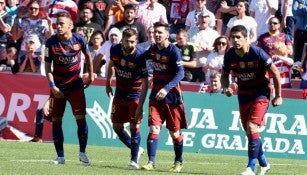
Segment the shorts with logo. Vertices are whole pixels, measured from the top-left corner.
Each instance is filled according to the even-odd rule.
[[[169,131],[173,131],[175,132],[181,129],[187,129],[188,127],[184,104],[171,104],[161,103],[151,100],[149,102],[149,112],[148,125],[155,125],[162,126],[163,123],[166,122],[166,127]]]
[[[137,124],[141,123],[141,119],[135,117],[135,113],[139,103],[139,100],[123,100],[115,97],[113,101],[112,108],[111,116],[113,124],[114,123],[128,123],[126,122]]]
[[[49,104],[50,112],[50,116],[54,117],[59,118],[63,117],[67,101],[70,103],[73,114],[74,115],[85,115],[86,113],[86,103],[85,98],[84,89],[80,88],[79,89],[75,89],[70,91],[63,91],[65,97],[63,98],[57,98],[52,94],[54,93],[50,92],[50,106]]]
[[[267,112],[270,102],[270,100],[266,98],[259,98],[261,99],[256,99],[247,103],[241,104],[239,106],[240,110],[241,120],[242,125],[245,130],[247,129],[247,123],[248,121],[259,125],[265,125],[265,113]]]

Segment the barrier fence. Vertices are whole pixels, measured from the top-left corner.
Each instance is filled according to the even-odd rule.
[[[235,96],[229,98],[220,94],[201,94],[197,92],[199,84],[183,83],[183,93],[189,125],[189,129],[183,130],[184,140],[184,151],[191,152],[236,155],[246,155],[247,145],[247,141],[241,124],[238,110],[237,97]],[[280,158],[307,159],[306,153],[307,145],[307,132],[306,117],[307,113],[306,102],[302,97],[302,90],[294,89],[283,89],[283,105],[278,107],[270,107],[266,116],[267,126],[260,129],[263,142],[263,146],[267,156]],[[35,129],[35,113],[37,108],[41,108],[48,98],[49,92],[49,88],[48,83],[45,77],[34,74],[20,74],[14,75],[7,73],[0,73],[0,116],[6,117],[8,124],[33,137]],[[89,138],[88,142],[90,145],[113,146],[123,147],[112,129],[110,117],[110,101],[105,92],[105,79],[96,79],[93,85],[86,89],[87,105],[87,119],[89,131]],[[65,143],[78,144],[76,133],[76,125],[69,105],[67,105],[63,123],[64,127]],[[173,150],[172,141],[167,132],[164,126],[159,139],[159,149],[164,150]],[[148,105],[148,99],[144,106],[144,115],[141,129],[142,141],[142,146],[146,148],[146,140],[149,129],[147,125]],[[48,141],[52,141],[51,130],[51,123],[45,120],[43,139]]]

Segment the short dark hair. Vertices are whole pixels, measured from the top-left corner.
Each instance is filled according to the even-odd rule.
[[[232,27],[230,32],[231,34],[234,33],[241,32],[244,37],[246,38],[247,37],[247,33],[248,33],[246,28],[242,25],[237,25],[233,27]]]
[[[176,31],[176,35],[178,35],[182,33],[185,34],[187,34],[187,31],[183,28],[181,28]]]
[[[136,9],[134,5],[132,4],[126,4],[124,7],[124,11],[129,10],[131,10],[136,11]]]
[[[127,38],[134,36],[136,36],[137,40],[138,39],[138,35],[135,29],[129,28],[128,28],[124,30],[122,34],[122,37],[124,38],[128,37]]]
[[[66,12],[60,12],[56,14],[57,18],[61,17],[65,17],[69,19],[72,19],[70,14]]]
[[[170,28],[168,24],[163,22],[155,22],[154,24],[154,28],[160,27],[164,27],[166,31],[167,30],[169,33],[170,29]]]

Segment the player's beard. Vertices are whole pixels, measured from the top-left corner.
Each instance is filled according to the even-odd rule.
[[[123,47],[123,51],[127,54],[132,54],[134,52],[135,48],[133,47]]]

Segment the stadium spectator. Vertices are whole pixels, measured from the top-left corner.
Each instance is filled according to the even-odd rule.
[[[205,76],[204,72],[202,71],[202,67],[206,64],[208,55],[213,49],[213,44],[216,38],[220,37],[219,36],[218,32],[213,29],[209,27],[210,17],[208,11],[205,11],[199,15],[198,16],[198,22],[199,22],[198,26],[191,27],[187,32],[188,36],[188,41],[195,44],[196,48],[196,57],[200,64],[201,64],[199,69],[198,76],[198,82],[202,82],[205,81],[209,82],[209,79],[206,79]]]
[[[35,44],[35,49],[34,51],[36,56],[35,57],[43,55],[42,50],[43,46],[47,38],[49,38],[53,33],[53,29],[51,26],[51,19],[48,17],[45,19],[40,18],[39,13],[39,7],[40,9],[39,2],[36,0],[31,0],[27,6],[28,7],[23,7],[19,9],[26,8],[27,10],[27,14],[24,14],[24,12],[20,10],[17,15],[14,21],[14,24],[12,28],[12,36],[13,40],[17,40],[21,38],[22,39],[21,43],[21,47],[19,51],[19,64],[21,56],[26,55],[27,52],[26,47],[26,41],[27,41],[31,38],[32,42],[33,40]]]
[[[281,23],[281,28],[284,30],[282,31],[288,35],[289,35],[290,39],[293,41],[294,28],[295,24],[295,19],[294,19],[292,10],[293,0],[281,0],[281,12],[282,16]]]
[[[224,57],[224,63],[222,71],[221,82],[227,96],[232,96],[233,90],[229,86],[229,75],[232,70],[237,75],[238,95],[239,111],[243,128],[248,139],[248,162],[246,170],[240,174],[243,175],[256,175],[254,174],[257,158],[260,165],[260,174],[264,174],[270,169],[270,165],[267,161],[264,155],[259,130],[259,126],[264,125],[264,117],[270,104],[270,93],[269,82],[266,75],[267,71],[273,75],[275,91],[275,96],[272,100],[272,104],[274,107],[282,104],[280,77],[278,69],[273,63],[273,60],[263,50],[256,46],[250,44],[248,38],[248,30],[242,25],[238,25],[231,28],[230,36],[233,47],[227,51]]]
[[[155,43],[154,34],[154,30],[153,26],[152,26],[147,29],[146,37],[147,35],[147,41],[143,42],[138,44],[139,47],[141,47],[146,50],[150,48],[151,45]],[[151,88],[152,84],[153,68],[152,61],[151,59],[146,59],[146,63],[148,72],[149,87],[150,86]]]
[[[31,38],[27,38],[26,42],[25,40],[26,47],[26,53],[23,55],[21,55],[18,63],[19,65],[19,72],[31,72],[35,73],[39,71],[41,63],[41,59],[43,59],[37,55],[35,55],[35,50],[36,46],[35,39]]]
[[[19,8],[18,1],[19,0],[7,0],[7,5],[6,3],[5,11],[10,15],[11,19],[10,21],[11,21],[9,25],[12,26],[13,26],[14,20],[17,15],[18,11],[18,6]]]
[[[138,45],[146,50],[149,49],[150,46],[155,43],[154,36],[154,30],[153,26],[152,26],[148,28],[146,34],[146,41],[142,42],[141,41]]]
[[[267,27],[269,19],[274,16],[278,8],[278,1],[280,0],[251,0],[249,8],[250,14],[250,16],[254,18],[257,23],[257,29],[256,34],[257,32],[257,38],[262,34],[268,32],[268,28]]]
[[[237,16],[237,7],[238,0],[221,0],[217,10],[215,14],[216,20],[216,29],[221,35],[225,35],[227,29],[227,25],[230,19],[233,17]]]
[[[307,96],[307,89],[306,91],[307,87],[307,43],[305,43],[304,46],[304,50],[302,56],[301,64],[300,66],[301,80],[300,85],[300,89],[304,89],[304,97],[306,100]]]
[[[294,17],[296,20],[295,26],[296,30],[294,32],[294,62],[299,61],[301,61],[304,44],[307,42],[307,17],[306,19],[307,13],[307,1],[305,0],[294,0],[293,3],[292,9]]]
[[[91,56],[93,60],[93,69],[95,74],[96,72],[96,75],[100,75],[101,73],[100,67],[101,68],[105,63],[105,59],[104,61],[95,62],[95,57],[99,54],[99,51],[105,41],[105,39],[103,33],[100,31],[95,31],[91,36],[91,38],[89,44],[89,48],[91,55]],[[88,67],[87,69],[86,64],[84,64],[84,68],[83,72],[88,72]],[[98,59],[96,59],[96,61],[98,61]]]
[[[65,110],[66,102],[69,101],[77,124],[77,134],[79,142],[79,159],[85,167],[91,163],[86,154],[86,150],[88,134],[88,129],[85,116],[86,112],[86,103],[84,91],[94,80],[92,60],[86,41],[82,35],[76,33],[72,33],[73,25],[72,19],[68,13],[60,12],[57,18],[57,34],[48,39],[46,43],[47,52],[45,58],[45,66],[46,76],[50,85],[50,101],[52,101],[50,116],[52,116],[52,129],[54,144],[56,150],[57,156],[56,160],[52,161],[53,164],[65,164],[64,151],[64,137],[62,127],[62,123],[63,115]],[[89,69],[88,77],[83,79],[80,77],[81,65],[81,53],[83,53],[85,57],[85,61]],[[51,65],[53,65],[53,71],[51,71]],[[74,47],[72,46],[79,46],[78,48]],[[65,57],[65,59],[61,58]]]
[[[98,54],[94,59],[95,65],[101,65],[101,63],[105,62],[105,64],[101,67],[95,67],[95,72],[99,71],[99,69],[101,70],[101,74],[97,76],[107,77],[108,64],[110,59],[110,49],[113,44],[119,44],[122,38],[122,33],[117,28],[113,27],[109,32],[109,37],[108,35],[109,40],[106,40],[103,44],[101,48],[99,49]]]
[[[105,15],[106,11],[107,7],[108,9],[109,4],[111,4],[111,0],[80,0],[78,3],[79,11],[84,7],[90,7],[88,8],[92,9],[93,15],[92,22],[97,23],[101,26],[102,29],[105,29],[105,25],[107,20],[107,16]],[[105,30],[103,31],[104,35],[106,33]]]
[[[257,40],[257,23],[253,17],[249,16],[249,10],[248,12],[249,4],[244,0],[239,0],[238,4],[237,5],[237,11],[238,15],[236,17],[232,17],[229,21],[227,25],[226,36],[230,37],[230,29],[234,26],[238,25],[242,25],[247,29],[248,33],[248,38],[251,44]]]
[[[87,42],[89,42],[92,34],[97,31],[99,31],[103,32],[103,30],[101,26],[97,23],[92,22],[91,20],[93,16],[93,14],[92,9],[86,6],[80,11],[79,22],[75,24],[74,25],[74,31],[82,35],[86,38]]]
[[[221,73],[216,71],[212,71],[214,72],[211,72],[209,77],[210,81],[210,84],[202,83],[201,83],[199,91],[201,93],[210,93],[210,94],[214,93],[219,94],[223,94],[224,92],[222,88],[221,81]]]
[[[272,55],[273,63],[275,64],[279,71],[281,80],[281,87],[284,88],[291,88],[291,76],[292,68],[291,70],[293,63],[293,59],[288,56],[288,47],[284,44],[286,43],[282,42],[278,41],[280,42],[274,42],[272,48]],[[274,84],[272,75],[270,73],[270,81],[273,85]]]
[[[107,37],[108,33],[108,32],[112,25],[113,25],[118,22],[122,21],[124,18],[124,6],[129,2],[126,0],[115,0],[107,7],[106,11],[107,19],[105,26],[105,34]]]
[[[208,0],[195,0],[195,10],[189,12],[186,18],[186,20],[185,24],[186,28],[184,29],[188,30],[193,27],[197,26],[199,21],[199,15],[202,13],[207,13],[209,16],[210,18],[209,25],[212,29],[215,25],[215,15],[213,13],[206,9],[206,1]]]
[[[113,92],[111,85],[112,78],[115,74],[116,80],[116,88],[113,101],[111,117],[112,119],[113,128],[120,140],[130,149],[131,157],[130,161],[128,165],[128,169],[139,169],[138,161],[140,156],[144,151],[144,149],[140,147],[141,139],[140,129],[143,113],[143,107],[146,97],[148,89],[148,74],[146,66],[146,62],[143,56],[145,51],[137,46],[137,33],[134,29],[128,28],[123,31],[122,44],[118,44],[111,47],[110,54],[110,59],[108,67],[108,74],[106,84],[106,92],[109,97],[113,97]],[[130,134],[125,130],[124,123],[130,123]]]
[[[154,67],[153,76],[153,84],[151,93],[149,99],[149,108],[150,110],[148,122],[150,129],[147,140],[147,152],[149,160],[147,164],[142,166],[142,169],[147,170],[153,170],[155,167],[156,157],[156,153],[158,146],[159,135],[163,123],[166,122],[166,126],[173,141],[175,157],[173,165],[169,171],[172,172],[180,172],[182,168],[183,162],[182,153],[183,155],[183,136],[180,129],[187,128],[187,118],[186,118],[182,95],[180,88],[180,82],[184,76],[184,68],[182,64],[182,57],[179,49],[168,41],[169,35],[169,25],[161,22],[154,23],[155,38],[155,42],[146,53],[148,57],[152,59]]]
[[[51,18],[52,24],[53,29],[56,29],[57,27],[56,25],[57,13],[61,12],[65,12],[70,14],[72,18],[73,21],[77,21],[78,19],[78,7],[74,0],[50,0],[48,6],[49,6],[48,11],[49,17]]]
[[[159,1],[157,0],[148,0],[147,2],[143,3],[138,6],[137,13],[136,17],[139,22],[144,25],[146,30],[156,22],[161,22],[168,23],[166,11],[166,9],[163,5],[156,1]]]
[[[6,71],[10,71],[15,74],[17,71],[18,73],[18,65],[16,64],[17,62],[17,49],[14,47],[9,47],[6,52],[6,59],[4,59],[0,61],[0,72]]]
[[[226,52],[230,47],[230,43],[228,37],[224,35],[222,35],[215,39],[213,46],[214,48],[208,56],[208,58],[206,63],[203,69],[204,72],[208,72],[209,75],[211,75],[211,72],[221,72],[223,64],[224,58],[224,56]]]
[[[287,47],[287,54],[288,56],[292,56],[293,50],[292,41],[288,35],[282,32],[281,31],[281,27],[279,19],[276,17],[272,17],[269,19],[268,26],[269,31],[261,35],[260,36],[258,39],[257,46],[261,48],[268,54],[271,56],[273,55],[272,52],[272,48],[274,43],[277,42],[283,42]]]
[[[188,41],[195,44],[199,49],[205,51],[209,52],[213,50],[213,44],[215,39],[219,36],[218,32],[209,27],[209,24],[211,20],[210,13],[209,15],[208,11],[205,11],[198,15],[198,25],[190,28],[187,32],[188,37]]]
[[[164,3],[165,8],[170,10],[167,10],[167,16],[170,22],[170,28],[171,38],[169,39],[175,40],[175,36],[177,31],[180,29],[185,28],[185,24],[186,18],[188,14],[191,10],[189,8],[190,4],[192,3],[191,0],[184,0],[174,1],[171,0],[167,1],[163,1]]]
[[[181,81],[195,82],[199,79],[198,75],[201,73],[202,76],[202,69],[198,62],[196,58],[194,45],[193,44],[188,42],[187,39],[187,31],[186,33],[185,29],[179,29],[177,32],[176,37],[176,41],[175,46],[176,46],[180,49],[182,56],[184,68],[184,77]]]
[[[5,7],[6,5],[5,0],[0,0],[0,61],[5,61],[6,59],[6,51],[7,43],[9,38],[9,34],[11,30],[11,16],[5,11]]]
[[[138,35],[138,42],[140,42],[141,43],[146,41],[146,30],[143,24],[140,23],[135,19],[136,15],[136,9],[134,5],[132,4],[128,4],[124,6],[124,20],[123,20],[119,22],[115,23],[113,27],[115,27],[119,29],[122,33],[125,29],[130,28],[131,28],[137,31]]]

